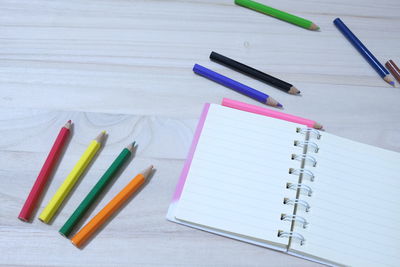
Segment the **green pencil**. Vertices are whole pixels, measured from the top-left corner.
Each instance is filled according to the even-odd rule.
[[[319,28],[318,26],[311,21],[305,19],[282,11],[262,4],[254,1],[248,0],[235,0],[235,4],[252,9],[259,12],[269,15],[276,18],[299,26],[310,30],[318,30]]]
[[[62,227],[59,231],[59,233],[66,237],[70,235],[72,231],[77,224],[83,217],[84,215],[90,207],[96,200],[106,187],[112,180],[117,172],[127,160],[131,155],[135,145],[135,142],[134,142],[122,150],[122,151],[103,175],[89,193],[80,204],[74,212]]]

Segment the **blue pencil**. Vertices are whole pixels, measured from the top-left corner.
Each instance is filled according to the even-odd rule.
[[[359,52],[368,62],[385,81],[395,87],[395,83],[393,79],[388,71],[375,57],[363,44],[350,30],[340,19],[341,18],[336,18],[333,22],[335,25],[348,40]]]
[[[223,85],[237,92],[241,93],[254,99],[264,104],[269,105],[275,107],[283,107],[281,104],[271,97],[266,94],[252,88],[213,71],[202,66],[201,65],[195,64],[192,70],[197,74]]]

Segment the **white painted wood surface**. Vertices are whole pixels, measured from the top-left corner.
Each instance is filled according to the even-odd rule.
[[[321,32],[311,32],[234,5],[231,1],[150,1],[108,0],[98,1],[80,0],[62,1],[26,0],[16,1],[0,0],[0,264],[20,266],[108,266],[113,265],[206,266],[311,266],[310,262],[265,249],[173,224],[164,219],[176,183],[203,103],[208,102],[219,103],[224,96],[254,104],[258,103],[191,73],[193,63],[199,63],[266,92],[285,105],[285,111],[322,122],[329,133],[400,152],[400,89],[388,86],[333,26],[332,20],[340,16],[382,63],[391,58],[400,65],[399,34],[400,2],[395,0],[374,1],[351,0],[310,1],[261,1],[310,19],[321,27]],[[158,168],[150,183],[82,250],[78,250],[56,232],[121,149],[132,140],[140,143],[136,156],[96,207],[95,213],[140,170],[151,163]],[[51,226],[44,225],[36,219],[31,223],[23,223],[16,218],[59,128],[70,117],[75,123],[73,137],[41,203],[42,209],[69,171],[89,141],[103,128],[110,132],[106,145]],[[291,82],[303,92],[301,97],[291,96],[210,61],[207,56],[213,50],[234,58]]]

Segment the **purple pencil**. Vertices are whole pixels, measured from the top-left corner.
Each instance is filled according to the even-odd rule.
[[[229,88],[237,92],[241,93],[258,101],[264,104],[275,107],[284,107],[280,103],[268,95],[259,91],[248,86],[231,79],[218,73],[197,64],[194,64],[193,71],[197,74],[216,82]]]

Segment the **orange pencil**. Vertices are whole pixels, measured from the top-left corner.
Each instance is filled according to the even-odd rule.
[[[107,220],[110,216],[116,212],[127,200],[132,194],[136,192],[145,181],[148,176],[152,171],[153,167],[152,165],[140,173],[128,183],[126,187],[121,190],[106,206],[96,215],[77,233],[72,237],[71,241],[76,247],[80,248]]]

